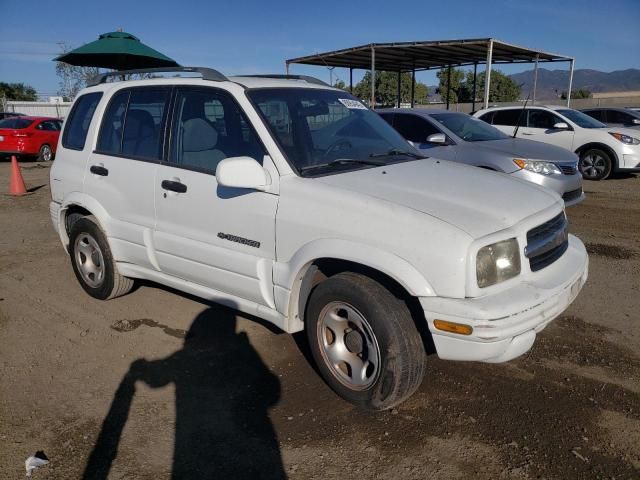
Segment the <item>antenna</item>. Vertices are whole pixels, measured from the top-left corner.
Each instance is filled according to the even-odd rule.
[[[513,138],[516,138],[517,132],[518,132],[521,121],[531,94],[531,90],[529,90],[529,93],[525,101],[522,109],[519,115],[513,135]],[[523,83],[519,84],[520,88],[525,84]]]

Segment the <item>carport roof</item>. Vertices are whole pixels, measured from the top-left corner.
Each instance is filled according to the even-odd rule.
[[[486,63],[490,45],[493,45],[491,62],[495,64],[508,63],[532,63],[536,61],[543,62],[571,61],[572,57],[565,56],[524,47],[489,38],[472,39],[381,43],[374,43],[286,60],[286,64],[304,64],[331,67],[341,67],[359,69],[370,69],[372,62],[372,51],[375,51],[375,69],[386,71],[404,71],[438,69],[450,66],[462,66]]]

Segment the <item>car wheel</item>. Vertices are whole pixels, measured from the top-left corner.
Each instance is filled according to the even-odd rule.
[[[423,379],[426,357],[423,343],[406,303],[392,295],[386,288],[370,278],[356,273],[347,272],[332,276],[314,288],[310,296],[305,316],[307,335],[313,357],[324,380],[339,396],[356,405],[373,410],[384,410],[397,405],[414,393]]]
[[[45,144],[40,147],[38,158],[37,160],[40,161],[48,162],[52,160],[53,158],[53,154],[52,150],[50,146],[46,144]]]
[[[612,168],[612,161],[610,155],[606,152],[600,149],[587,149],[580,156],[579,165],[579,169],[584,179],[591,180],[601,180],[605,179],[610,175]]]
[[[83,289],[92,297],[103,300],[114,298],[128,293],[133,286],[133,279],[119,275],[107,241],[106,237],[92,216],[85,216],[73,222],[70,233],[70,254],[72,266],[75,274]]]

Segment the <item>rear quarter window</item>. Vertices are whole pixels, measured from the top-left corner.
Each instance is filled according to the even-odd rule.
[[[96,92],[83,95],[77,99],[68,118],[63,135],[62,144],[65,148],[76,150],[83,150],[85,145],[86,138],[89,126],[96,108],[102,96],[102,92]]]

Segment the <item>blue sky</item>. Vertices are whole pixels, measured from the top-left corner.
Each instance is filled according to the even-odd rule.
[[[59,41],[75,47],[96,39],[99,34],[121,28],[137,36],[144,42],[185,65],[211,66],[225,73],[284,73],[284,59],[374,42],[491,37],[512,43],[576,57],[576,68],[591,68],[606,71],[640,67],[640,0],[543,0],[369,1],[222,1],[111,0],[107,2],[75,1],[70,0],[18,2],[14,0],[0,0],[0,81],[28,83],[44,95],[57,93],[58,85],[53,58],[59,51]],[[294,66],[291,73],[310,74],[329,80],[327,68]],[[435,83],[435,72],[426,72],[417,77],[430,85]],[[521,66],[499,67],[508,73],[530,68]],[[336,69],[334,75],[348,82],[348,71]],[[561,63],[550,68],[565,68]]]

